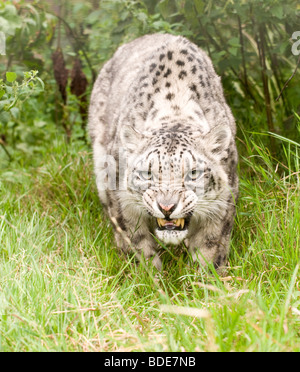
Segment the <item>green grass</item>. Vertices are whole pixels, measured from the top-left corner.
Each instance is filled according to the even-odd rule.
[[[188,267],[186,256],[172,257],[166,253],[164,257],[164,270],[160,276],[151,266],[137,265],[133,257],[128,260],[118,254],[114,245],[112,229],[103,215],[97,195],[92,169],[92,157],[89,149],[75,143],[69,146],[58,140],[44,153],[40,167],[32,168],[27,164],[14,165],[0,174],[0,351],[300,351],[300,298],[299,255],[300,187],[299,146],[284,139],[276,139],[282,152],[281,162],[275,161],[269,154],[258,135],[246,133],[239,145],[242,155],[240,161],[240,196],[236,221],[233,234],[229,268],[225,277],[219,277],[215,274],[202,274],[192,267]]]

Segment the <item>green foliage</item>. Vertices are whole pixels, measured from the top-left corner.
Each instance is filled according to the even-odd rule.
[[[53,34],[53,29],[55,22],[54,17],[44,11],[40,11],[38,7],[26,1],[5,1],[0,4],[0,29],[6,36],[6,54],[8,57],[7,64],[9,69],[12,63],[17,62],[15,68],[20,69],[21,65],[25,65],[27,70],[42,70],[45,57],[48,56],[48,52],[47,43],[49,43]]]
[[[0,3],[0,31],[4,32],[7,35],[15,35],[17,29],[20,29],[22,26],[22,22],[20,17],[18,16],[16,7],[10,2]]]
[[[20,120],[20,114],[26,100],[27,100],[33,95],[41,93],[44,89],[44,83],[37,75],[39,71],[29,71],[24,73],[23,81],[19,84],[17,80],[17,74],[14,72],[6,72],[6,83],[0,78],[0,133],[2,137],[0,144],[8,156],[10,160],[12,159],[10,153],[6,147],[3,138],[9,137],[11,129],[23,130]]]
[[[6,36],[6,55],[0,56],[0,350],[5,351],[203,351],[299,351],[299,276],[300,164],[299,71],[295,71],[298,58],[291,53],[291,34],[299,29],[299,7],[294,0],[230,0],[104,0],[47,2],[43,0],[9,0],[0,2],[0,31]],[[232,241],[228,276],[223,278],[198,272],[187,264],[186,257],[163,254],[164,272],[159,275],[149,266],[135,265],[134,257],[126,261],[117,256],[111,228],[102,215],[93,176],[90,149],[85,140],[86,106],[91,88],[100,68],[120,45],[142,35],[157,32],[166,32],[187,36],[209,54],[224,86],[226,98],[232,109],[238,125],[237,141],[239,150],[240,200]],[[191,315],[191,310],[204,310],[205,318]],[[277,102],[281,89],[294,72],[293,77]],[[86,78],[89,84],[85,91],[80,89]]]
[[[37,94],[44,90],[44,84],[42,80],[37,76],[38,71],[31,71],[27,72],[24,72],[24,79],[20,85],[16,80],[18,75],[14,72],[6,72],[6,80],[10,85],[5,84],[1,78],[0,83],[0,100],[1,98],[0,107],[0,116],[2,111],[11,111],[16,105],[20,106],[33,94]],[[14,114],[16,114],[16,109]]]

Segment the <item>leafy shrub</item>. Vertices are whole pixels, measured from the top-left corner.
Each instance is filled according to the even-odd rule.
[[[44,82],[37,76],[38,72],[33,70],[34,71],[24,72],[24,78],[20,85],[17,80],[17,74],[14,72],[6,72],[6,80],[4,83],[3,79],[0,79],[0,136],[1,134],[0,144],[3,149],[11,161],[12,157],[6,146],[6,138],[10,137],[10,140],[14,139],[16,130],[16,126],[20,123],[20,118],[21,110],[26,100],[27,100],[33,95],[39,94],[40,92],[44,90]],[[21,129],[22,128],[18,128],[17,131]]]

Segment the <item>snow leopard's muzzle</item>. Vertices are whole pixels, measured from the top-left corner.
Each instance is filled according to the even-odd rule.
[[[155,227],[154,231],[157,238],[166,244],[179,245],[188,235],[189,223],[192,216],[194,208],[197,202],[197,196],[193,191],[184,189],[178,190],[165,191],[149,189],[144,193],[143,198],[144,204],[149,214],[155,218]]]

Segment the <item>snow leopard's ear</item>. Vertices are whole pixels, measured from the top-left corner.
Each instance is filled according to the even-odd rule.
[[[208,133],[204,136],[204,141],[205,149],[209,151],[213,157],[220,159],[224,157],[224,153],[228,148],[232,139],[232,133],[230,127],[227,125],[219,125],[214,128]]]
[[[121,142],[123,147],[128,150],[130,151],[134,151],[135,150],[142,139],[143,138],[143,134],[130,125],[124,125],[121,127],[120,136]]]

